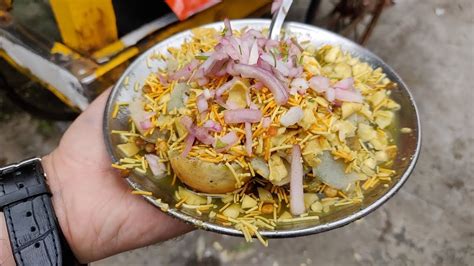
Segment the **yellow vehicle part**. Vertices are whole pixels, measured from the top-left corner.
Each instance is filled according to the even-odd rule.
[[[92,54],[92,58],[97,59],[113,55],[125,49],[125,46],[121,40],[119,40],[97,51]]]
[[[138,54],[140,50],[136,47],[131,47],[113,58],[113,59],[102,65],[97,68],[94,73],[96,78],[97,78],[105,74],[111,70],[125,62],[132,57]]]
[[[55,42],[53,46],[50,51],[52,55],[53,54],[61,54],[66,56],[70,56],[72,59],[76,59],[80,58],[80,55],[75,52],[68,47],[61,43]]]
[[[40,84],[44,87],[50,91],[63,102],[74,110],[78,110],[76,106],[65,96],[58,90],[54,87],[39,79],[35,76],[31,74],[29,70],[24,68],[20,66],[7,54],[2,50],[0,50],[0,58],[2,58],[13,67],[17,70],[24,75],[28,77],[32,80]]]
[[[116,18],[111,0],[50,0],[51,6],[55,16],[64,44],[82,53],[90,54],[109,44],[114,42],[118,39],[118,35],[116,25]]]

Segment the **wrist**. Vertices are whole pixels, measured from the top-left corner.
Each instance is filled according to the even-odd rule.
[[[56,157],[53,152],[48,155],[44,156],[41,160],[41,162],[45,176],[45,178],[51,193],[51,199],[53,207],[54,212],[57,218],[58,228],[62,233],[67,243],[74,253],[76,253],[73,246],[71,244],[72,240],[71,240],[66,211],[64,204],[63,197],[63,185],[57,174],[57,170],[54,162]]]
[[[0,212],[0,265],[4,265],[7,266],[11,265],[15,265],[13,254],[11,249],[9,237],[8,233],[4,216],[2,212]]]
[[[22,265],[31,263],[37,260],[53,264],[74,262],[71,250],[67,245],[56,218],[45,173],[38,157],[0,168],[0,209],[4,212],[0,212],[0,265],[15,265],[15,261]]]

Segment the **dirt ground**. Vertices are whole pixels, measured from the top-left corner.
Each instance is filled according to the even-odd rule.
[[[271,240],[269,249],[256,244],[247,244],[241,239],[198,230],[171,241],[114,256],[92,264],[96,266],[103,265],[474,265],[474,168],[474,124],[472,103],[474,99],[474,9],[472,0],[434,0],[430,1],[398,0],[395,5],[385,11],[368,44],[368,48],[375,52],[397,71],[411,89],[417,102],[422,120],[423,148],[417,167],[408,181],[398,194],[386,204],[365,218],[339,229],[316,235],[292,239]],[[54,123],[35,118],[11,105],[0,91],[0,165],[32,156],[45,154],[55,147],[68,123]],[[300,20],[308,1],[295,0],[295,5],[290,15],[290,20]]]

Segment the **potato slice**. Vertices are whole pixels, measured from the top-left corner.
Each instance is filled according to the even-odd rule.
[[[270,158],[269,166],[270,172],[268,180],[273,184],[278,186],[282,186],[288,183],[289,183],[289,174],[290,170],[287,162],[283,160],[279,155],[273,154]]]
[[[245,108],[247,105],[246,96],[248,89],[249,91],[248,85],[243,82],[239,80],[239,81],[235,82],[235,83],[229,91],[228,93],[228,97],[227,104],[233,105],[236,107],[241,108]]]
[[[130,142],[130,143],[121,144],[117,145],[118,149],[127,157],[131,157],[138,153],[139,152],[139,148],[133,143]]]
[[[203,205],[207,203],[207,198],[200,196],[180,186],[179,185],[178,192],[178,193],[181,198],[181,199],[185,199],[185,203],[187,204],[194,205]]]
[[[228,167],[222,163],[216,163],[206,162],[196,158],[184,158],[177,153],[170,155],[170,162],[174,172],[183,183],[198,191],[208,193],[223,193],[230,192],[236,189],[236,180]],[[231,164],[237,174],[245,172],[238,164],[237,164]],[[241,177],[241,184],[247,182],[250,177]]]
[[[223,214],[228,217],[236,219],[240,214],[241,208],[240,209],[239,205],[234,203],[234,204],[231,205],[223,211]]]
[[[274,201],[272,194],[267,190],[263,188],[259,187],[257,187],[257,189],[260,201],[263,202],[269,203],[273,203]]]
[[[249,209],[254,207],[257,206],[258,202],[254,199],[251,197],[247,195],[245,195],[242,200],[241,207],[243,209]]]
[[[319,199],[316,193],[304,193],[304,202],[305,208],[306,210],[310,209],[311,205]]]

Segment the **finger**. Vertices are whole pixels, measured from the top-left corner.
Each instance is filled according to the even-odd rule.
[[[100,165],[105,166],[105,165],[110,166],[110,157],[107,152],[104,140],[103,127],[103,116],[106,102],[111,90],[107,89],[93,101],[85,111],[74,121],[66,132],[61,140],[60,147],[61,153],[66,155],[66,157],[74,159],[86,164],[92,164],[96,166]]]
[[[181,235],[195,229],[192,225],[187,224],[163,212],[155,206],[146,201],[142,198],[136,197],[136,195],[130,195],[135,197],[136,203],[134,207],[129,209],[129,217],[134,217],[137,219],[130,219],[129,222],[136,224],[137,220],[144,221],[149,221],[145,223],[140,223],[141,227],[136,227],[135,243],[135,248],[161,242]],[[136,236],[141,236],[140,241],[136,242]],[[126,226],[123,228],[134,228]],[[129,242],[133,244],[133,241]]]
[[[103,114],[105,110],[105,106],[108,98],[109,97],[111,92],[111,87],[100,94],[88,107],[81,116],[85,117],[89,119],[93,119],[95,118],[101,122],[102,122]],[[100,117],[96,115],[101,114]]]

